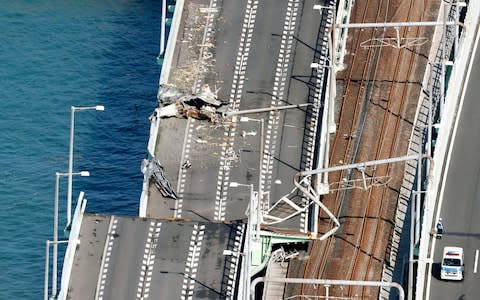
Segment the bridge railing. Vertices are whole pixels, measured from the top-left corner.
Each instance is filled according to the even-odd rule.
[[[68,292],[69,285],[72,268],[74,262],[74,258],[77,247],[79,243],[79,235],[82,222],[87,202],[87,199],[84,198],[84,192],[80,192],[76,208],[74,214],[71,229],[70,231],[68,245],[65,254],[62,272],[62,276],[60,290],[57,300],[66,300]]]
[[[434,164],[431,176],[432,180],[428,189],[427,197],[431,200],[426,201],[422,226],[418,263],[416,291],[415,299],[429,299],[429,286],[431,278],[431,273],[433,254],[432,242],[433,238],[430,234],[434,222],[438,217],[443,197],[443,188],[446,180],[445,167],[448,163],[447,161],[449,152],[453,144],[456,130],[456,126],[465,95],[465,88],[464,83],[468,81],[468,77],[473,63],[474,55],[478,42],[480,36],[478,31],[480,11],[480,1],[470,1],[464,26],[464,33],[459,41],[460,49],[468,49],[468,51],[462,51],[457,54],[454,59],[454,65],[451,77],[457,79],[450,81],[446,95],[444,107],[439,126],[439,134],[435,145],[434,160]]]

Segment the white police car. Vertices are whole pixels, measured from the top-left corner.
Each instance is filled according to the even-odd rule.
[[[442,260],[441,265],[441,271],[440,275],[441,279],[446,280],[463,280],[464,274],[464,255],[463,248],[459,247],[444,247]]]

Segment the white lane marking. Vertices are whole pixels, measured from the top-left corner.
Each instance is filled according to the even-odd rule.
[[[183,202],[183,196],[185,188],[186,174],[186,169],[181,167],[179,169],[178,177],[179,179],[177,183],[177,198],[175,202],[174,215],[175,218],[181,218],[182,214]],[[186,127],[185,131],[183,147],[182,152],[180,166],[189,159],[191,144],[191,132],[193,127],[192,122],[194,121],[190,118],[188,118]]]
[[[479,251],[480,250],[476,249],[475,256],[474,271],[474,273],[477,273],[478,261]]]
[[[192,300],[194,291],[195,284],[195,280],[198,269],[198,264],[200,256],[200,252],[202,244],[204,233],[205,225],[200,225],[195,224],[193,229],[191,238],[190,242],[189,251],[185,267],[184,277],[182,287],[181,296],[181,300]]]
[[[238,225],[235,229],[235,233],[233,243],[229,242],[227,246],[227,250],[232,250],[233,255],[228,256],[224,256],[225,262],[225,269],[228,270],[228,276],[229,280],[227,281],[226,292],[227,299],[233,299],[234,295],[237,278],[236,274],[238,273],[238,268],[241,261],[240,259],[242,242],[243,240],[245,225]]]
[[[112,216],[110,220],[109,227],[107,232],[107,236],[104,248],[100,270],[99,275],[97,282],[97,287],[95,297],[96,300],[103,300],[105,284],[107,277],[108,270],[110,258],[113,246],[114,239],[116,234],[116,229],[118,221]]]
[[[191,118],[188,118],[187,123],[186,130],[188,134],[186,132],[184,143],[184,147],[182,151],[181,163],[180,164],[177,188],[177,194],[178,198],[175,202],[174,217],[177,218],[181,218],[183,210],[183,203],[186,184],[186,175],[187,169],[181,167],[182,164],[190,158],[190,151],[195,124],[195,120]],[[208,8],[204,8],[204,13],[207,13],[207,22],[205,25],[204,34],[201,45],[207,45],[213,43],[212,39],[212,35],[214,35],[215,29],[213,26],[213,22],[215,21],[214,14],[218,13],[217,0],[211,0]],[[213,55],[209,47],[200,47],[199,64],[200,66],[205,60],[210,59]],[[196,93],[203,82],[200,76],[195,82],[192,90]]]
[[[229,103],[230,110],[239,110],[245,79],[245,72],[247,65],[253,33],[258,5],[258,0],[248,0],[242,26],[242,31],[235,66]],[[223,184],[217,185],[217,189],[214,213],[214,221],[225,221],[226,209],[226,203],[228,191],[228,183],[226,179],[229,177],[231,161],[227,154],[233,149],[237,123],[233,118],[232,123],[226,130],[224,139],[225,143],[222,147],[219,170],[217,178]]]
[[[316,81],[314,95],[313,104],[310,108],[310,119],[307,126],[308,131],[308,135],[305,140],[307,148],[307,152],[305,160],[305,170],[311,170],[313,167],[313,157],[317,146],[314,138],[317,134],[318,122],[319,122],[321,105],[320,104],[321,98],[320,100],[325,80],[325,69],[321,68],[322,69],[315,70],[316,74]],[[328,50],[327,47],[327,36],[332,24],[333,18],[329,13],[324,25],[322,26],[323,32],[323,46],[317,63],[320,65],[325,65],[327,61],[326,55]],[[301,212],[301,219],[300,224],[302,232],[307,232],[309,216],[308,215],[308,211]],[[304,204],[308,204],[307,198],[303,197],[302,199]],[[330,6],[332,6],[334,2],[330,1]],[[286,46],[290,48],[291,44]]]
[[[271,105],[273,107],[281,105],[281,101],[284,97],[288,72],[290,66],[292,50],[290,45],[285,50],[285,44],[289,45],[293,44],[293,32],[295,28],[300,1],[298,0],[289,0],[287,4],[287,9],[282,33],[280,49],[277,60],[274,80],[274,84],[272,92]],[[276,152],[278,131],[280,116],[279,111],[270,111],[268,117],[266,124],[267,129],[264,150],[262,157],[262,167],[260,171],[260,182],[263,191],[269,191],[271,187],[273,164],[266,163]],[[263,200],[262,206],[265,212],[269,209],[270,203]]]
[[[295,125],[285,124],[284,123],[283,127],[287,127],[296,129],[303,130],[306,128],[304,127],[300,127]]]
[[[136,299],[139,300],[145,300],[149,298],[150,287],[153,270],[155,259],[155,252],[158,245],[158,241],[161,227],[162,223],[158,222],[151,221],[150,224],[147,239],[145,245],[144,253],[142,263],[137,290]]]

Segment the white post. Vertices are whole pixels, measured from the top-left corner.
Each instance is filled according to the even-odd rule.
[[[44,300],[48,300],[48,291],[49,273],[49,242],[47,239],[46,243],[45,254],[45,265],[44,284]]]
[[[335,29],[336,21],[336,10],[334,5],[332,8],[333,11],[332,30],[331,36],[328,36],[328,41],[330,49],[330,67],[331,65],[329,80],[329,109],[329,123],[328,125],[329,129],[329,133],[336,133],[335,112],[336,83],[337,59],[336,51],[337,45],[336,27]],[[328,165],[328,147],[327,152],[326,159]],[[328,183],[328,173],[326,178]]]
[[[57,272],[58,264],[58,218],[59,196],[59,181],[61,176],[66,176],[79,175],[84,177],[90,175],[88,171],[80,171],[82,172],[71,173],[73,172],[63,173],[56,172],[55,190],[54,199],[54,215],[53,250],[53,255],[52,259],[53,263],[52,270],[52,298],[55,299],[57,298],[57,276],[58,270]]]
[[[67,227],[70,226],[71,222],[71,213],[72,193],[72,183],[73,161],[73,156],[74,134],[74,119],[75,107],[71,106],[70,136],[69,153],[68,175],[67,201]]]
[[[264,119],[257,119],[246,117],[241,117],[239,122],[243,122],[254,121],[260,123],[260,131],[259,160],[259,171],[258,186],[258,190],[256,202],[255,206],[252,200],[250,209],[252,212],[255,207],[256,212],[256,218],[255,240],[259,239],[260,235],[262,215],[261,211],[262,209],[263,194],[262,173],[263,162],[264,152]]]
[[[250,205],[248,218],[247,225],[247,231],[246,242],[247,240],[245,259],[245,268],[244,272],[245,278],[245,285],[244,298],[245,300],[249,300],[250,288],[251,283],[250,274],[251,249],[251,232],[253,209],[253,203],[254,195],[253,184],[250,184]]]
[[[261,128],[260,139],[260,147],[259,170],[259,180],[257,200],[257,204],[256,211],[257,215],[256,226],[256,236],[255,234],[257,241],[260,237],[260,230],[261,230],[260,226],[262,218],[263,193],[262,173],[264,153],[264,119],[260,119]]]
[[[70,133],[69,155],[68,174],[68,179],[67,202],[67,223],[66,228],[69,228],[71,224],[71,217],[72,195],[72,183],[73,161],[73,156],[74,134],[74,115],[75,111],[91,110],[104,111],[104,106],[100,105],[96,105],[98,106],[80,107],[71,106],[71,110]]]
[[[417,174],[418,178],[417,183],[417,190],[416,201],[415,210],[416,208],[415,215],[415,237],[414,242],[417,243],[420,239],[420,224],[421,210],[422,208],[420,204],[421,204],[422,184],[422,179],[423,175],[422,170],[423,165],[422,163],[422,159],[417,160],[417,170],[418,168]]]
[[[55,187],[54,206],[54,221],[53,244],[53,256],[52,261],[53,259],[52,274],[52,298],[55,299],[57,295],[57,274],[58,252],[58,203],[59,185],[59,181],[60,173],[57,172],[56,175]]]
[[[165,39],[166,15],[166,8],[167,10],[166,0],[163,0],[162,3],[162,7],[161,26],[160,44],[160,48],[159,57],[163,56],[165,48]]]
[[[446,68],[444,64],[447,59],[446,55],[447,29],[446,31],[447,13],[447,4],[442,2],[443,12],[443,22],[442,47],[441,68],[441,87],[440,114],[440,118],[444,117],[443,116],[443,112],[445,101],[445,79],[446,71],[445,73]]]
[[[255,197],[253,184],[243,184],[236,182],[230,182],[230,187],[247,186],[250,188],[250,195],[248,212],[246,212],[247,218],[247,229],[245,241],[246,245],[245,244],[245,249],[243,254],[244,268],[243,272],[244,288],[242,291],[243,295],[242,294],[244,300],[249,300],[251,282],[250,277],[250,270],[251,252],[252,238],[251,240],[252,222],[255,216],[253,208],[254,206],[254,199]]]

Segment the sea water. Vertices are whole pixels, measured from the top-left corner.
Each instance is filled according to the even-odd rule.
[[[43,299],[45,241],[53,237],[53,210],[55,186],[55,172],[67,172],[70,129],[70,106],[105,105],[105,111],[81,111],[75,113],[74,134],[74,171],[90,171],[90,177],[74,177],[73,184],[74,205],[80,191],[84,191],[88,200],[87,211],[121,215],[137,215],[143,176],[140,170],[141,160],[145,157],[149,130],[148,117],[156,106],[156,96],[160,66],[156,63],[159,47],[160,1],[110,1],[92,0],[70,1],[14,1],[0,0],[0,246],[0,299]],[[65,222],[67,178],[63,176],[60,181],[60,235],[62,239]]]

